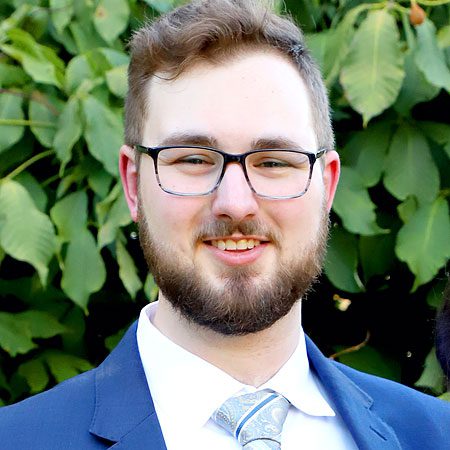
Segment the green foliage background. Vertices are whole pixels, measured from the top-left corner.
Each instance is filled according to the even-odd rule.
[[[2,0],[0,7],[0,403],[12,403],[99,364],[146,302],[156,298],[157,289],[143,262],[118,180],[118,150],[122,142],[123,100],[126,93],[127,40],[132,31],[148,19],[175,6],[175,0]],[[432,348],[433,319],[445,283],[445,265],[450,253],[449,188],[450,128],[449,124],[450,58],[449,0],[419,0],[428,17],[421,25],[412,26],[408,18],[410,2],[341,0],[293,0],[279,3],[280,10],[286,7],[303,27],[310,47],[320,64],[331,96],[338,147],[343,161],[342,177],[332,214],[333,225],[329,253],[322,282],[305,302],[305,327],[329,354],[337,352],[342,362],[440,395],[445,388]]]

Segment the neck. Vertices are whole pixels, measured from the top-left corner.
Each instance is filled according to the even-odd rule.
[[[301,312],[300,301],[295,305],[289,313],[266,330],[242,336],[225,336],[199,326],[192,323],[180,316],[179,312],[173,309],[169,302],[161,294],[153,321],[154,325],[173,342],[224,371],[237,380],[245,384],[259,387],[275,375],[290,357],[297,346],[300,333],[300,322]]]

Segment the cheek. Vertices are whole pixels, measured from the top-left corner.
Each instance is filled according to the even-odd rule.
[[[153,236],[161,242],[164,242],[170,245],[176,242],[179,249],[184,253],[188,251],[192,248],[193,242],[192,236],[200,221],[202,209],[202,203],[200,198],[179,197],[166,193],[154,182],[146,180],[142,180],[140,188],[142,203],[142,212],[145,216],[149,227]]]
[[[315,236],[317,231],[321,224],[322,210],[323,210],[324,194],[323,185],[317,185],[312,187],[302,198],[276,202],[271,206],[271,215],[278,229],[281,233],[283,239],[282,246],[288,249],[293,249],[298,248],[298,245],[303,245]]]

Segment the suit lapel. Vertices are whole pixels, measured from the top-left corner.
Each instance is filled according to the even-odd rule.
[[[318,376],[337,410],[354,438],[359,450],[400,450],[401,446],[394,431],[372,410],[373,399],[335,366],[330,360],[325,357],[307,337],[307,352],[312,368],[317,372]]]
[[[166,450],[162,434],[139,355],[136,338],[136,322],[129,330],[116,348],[96,370],[95,383],[96,396],[95,401],[95,411],[90,430],[91,434],[115,443],[111,448],[123,450]]]
[[[166,450],[166,448],[137,348],[136,333],[136,322],[128,331],[117,347],[95,371],[95,412],[91,423],[90,432],[94,435],[111,442],[113,450]],[[346,424],[360,450],[400,450],[401,447],[394,432],[372,409],[373,399],[344,374],[318,350],[316,346],[307,338],[307,350],[311,366],[316,372],[334,405]]]

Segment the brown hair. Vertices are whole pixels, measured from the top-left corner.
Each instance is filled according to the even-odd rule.
[[[165,77],[174,79],[194,64],[205,60],[216,63],[249,49],[274,49],[294,63],[306,85],[310,97],[316,137],[320,148],[334,149],[334,138],[330,118],[327,93],[319,71],[305,46],[303,35],[301,31],[288,16],[280,16],[274,12],[270,0],[195,0],[174,10],[143,27],[134,33],[130,42],[131,54],[128,76],[129,87],[125,107],[125,142],[129,145],[141,144],[143,127],[149,106],[148,96],[144,94],[149,81],[156,72],[163,72]]]

